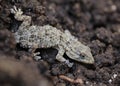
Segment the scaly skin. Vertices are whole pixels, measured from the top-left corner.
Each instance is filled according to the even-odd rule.
[[[85,63],[92,64],[94,63],[94,59],[91,53],[91,52],[90,48],[84,45],[80,42],[79,43],[78,39],[71,35],[71,33],[67,30],[66,30],[63,32],[54,27],[49,25],[39,26],[34,25],[30,26],[31,22],[31,17],[26,15],[23,15],[23,11],[22,13],[21,9],[17,9],[14,5],[13,9],[11,9],[11,13],[15,14],[15,19],[19,21],[23,21],[23,22],[20,26],[18,30],[14,34],[16,41],[16,42],[21,44],[21,47],[29,48],[29,51],[34,54],[32,55],[38,59],[42,57],[36,56],[40,53],[34,53],[34,51],[38,48],[48,48],[52,47],[58,50],[58,54],[56,55],[56,59],[61,62],[66,62],[69,67],[72,67],[73,63],[71,63],[63,57],[63,55],[65,52],[67,56],[72,59],[77,61]]]

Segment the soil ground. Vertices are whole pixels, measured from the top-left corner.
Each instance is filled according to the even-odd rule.
[[[0,0],[0,86],[120,86],[120,0]],[[21,22],[15,20],[13,15],[10,12],[10,10],[14,5],[22,9],[26,15],[32,16],[32,25],[42,25],[49,24],[61,30],[67,29],[83,43],[91,48],[95,61],[96,62],[92,65],[76,62],[72,60],[70,61],[75,63],[72,68],[67,67],[64,63],[61,63],[55,60],[55,57],[57,53],[57,50],[51,48],[49,49],[38,49],[41,53],[43,59],[37,62],[32,59],[31,55],[26,51],[28,50],[21,47],[16,43],[14,39],[13,32],[17,30]],[[68,57],[65,55],[66,59]],[[77,81],[74,80],[79,80]]]

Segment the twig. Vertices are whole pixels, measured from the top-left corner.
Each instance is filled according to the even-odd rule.
[[[72,83],[74,83],[83,84],[83,80],[79,78],[77,79],[75,79],[75,80],[63,75],[59,75],[59,78],[63,79]]]

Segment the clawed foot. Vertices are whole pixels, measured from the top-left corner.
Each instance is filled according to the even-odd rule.
[[[71,68],[74,64],[74,63],[69,62],[69,60],[67,60],[66,59],[65,64],[69,65],[67,66]]]
[[[35,52],[36,48],[31,48],[28,50],[32,55],[34,60],[35,59],[37,61],[41,59],[41,56],[39,56],[40,54],[40,52]]]
[[[37,52],[33,54],[33,58],[37,61],[41,59],[41,56],[37,56],[41,53],[39,52]]]
[[[11,13],[17,15],[22,15],[23,13],[23,12],[19,7],[18,10],[16,6],[12,6],[14,7],[10,9]]]

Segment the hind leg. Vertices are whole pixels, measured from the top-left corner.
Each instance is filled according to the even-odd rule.
[[[41,56],[37,56],[41,53],[40,52],[36,52],[35,54],[35,50],[38,48],[34,47],[32,49],[31,47],[28,51],[32,54],[33,58],[37,61],[41,59]]]
[[[12,14],[16,15],[14,16],[16,20],[21,21],[23,21],[19,28],[19,29],[24,28],[27,26],[30,26],[31,22],[31,16],[23,15],[23,12],[19,7],[18,10],[16,6],[12,6],[14,7],[10,9]]]

